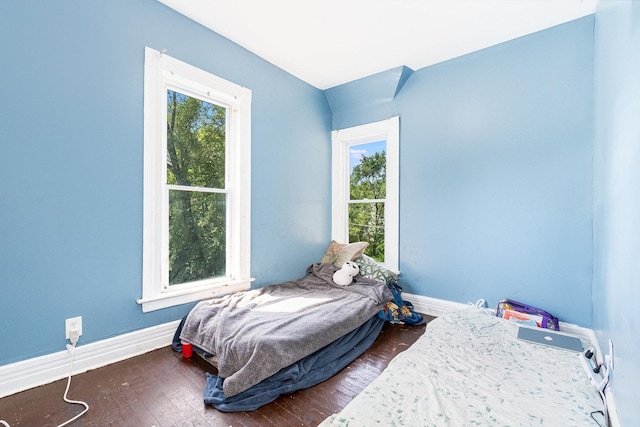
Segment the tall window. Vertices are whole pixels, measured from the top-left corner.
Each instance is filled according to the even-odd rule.
[[[250,283],[250,113],[251,91],[177,60],[147,47],[145,53],[145,132],[144,195],[143,295],[139,302],[145,312],[248,288]]]
[[[386,191],[386,140],[377,141],[349,146],[349,195],[347,203],[348,207],[348,224],[349,242],[368,242],[367,254],[380,262],[385,262],[385,213]]]
[[[168,239],[169,246],[168,285],[173,286],[211,278],[225,277],[226,271],[226,203],[228,196],[226,185],[226,125],[227,107],[186,95],[168,88],[167,93],[167,130],[166,187],[168,191]]]
[[[332,238],[337,241],[348,242],[364,241],[369,243],[365,253],[393,270],[398,270],[398,211],[399,189],[399,118],[395,117],[383,121],[341,130],[337,130],[332,133],[333,149],[332,182]]]

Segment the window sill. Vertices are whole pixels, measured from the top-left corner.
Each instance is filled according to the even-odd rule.
[[[254,281],[254,277],[249,279],[236,280],[220,285],[210,285],[203,287],[187,289],[176,291],[166,292],[151,297],[138,299],[137,303],[141,305],[143,313],[201,300],[213,298],[232,293],[250,289],[250,283]]]

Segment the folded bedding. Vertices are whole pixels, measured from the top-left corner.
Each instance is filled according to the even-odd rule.
[[[357,329],[371,319],[393,296],[385,283],[362,277],[349,286],[339,286],[333,282],[332,277],[337,268],[334,264],[314,264],[308,268],[306,276],[297,280],[230,295],[198,303],[187,316],[181,329],[180,340],[190,343],[205,352],[217,357],[218,378],[213,379],[216,388],[221,388],[225,399],[236,396],[275,374]]]
[[[224,379],[217,375],[207,374],[207,378],[204,393],[204,402],[213,406],[217,409],[225,412],[240,411],[251,411],[271,402],[283,394],[288,394],[321,383],[337,373],[367,350],[377,338],[385,321],[374,316],[363,325],[319,350],[282,369],[277,373],[244,391],[231,397],[225,397],[223,390]]]

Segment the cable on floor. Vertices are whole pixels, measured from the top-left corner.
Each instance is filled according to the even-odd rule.
[[[74,357],[76,346],[75,342],[74,344],[68,345],[68,348],[71,352],[71,359],[68,378],[67,379],[67,384],[65,392],[63,398],[64,401],[70,404],[75,404],[84,406],[84,410],[74,417],[63,423],[56,427],[63,427],[75,421],[85,414],[89,410],[89,406],[86,402],[77,400],[73,400],[68,398],[68,392],[70,387],[72,375]]]
[[[58,427],[62,427],[66,426],[75,421],[85,414],[89,410],[89,406],[86,402],[77,400],[73,400],[68,398],[68,394],[71,382],[73,367],[73,363],[76,345],[75,344],[71,344],[66,347],[71,353],[71,358],[69,370],[69,374],[67,378],[67,384],[65,392],[63,398],[64,401],[70,404],[75,404],[84,406],[85,409],[80,413],[72,418],[57,426]],[[0,419],[0,423],[5,427],[12,427],[5,421]]]

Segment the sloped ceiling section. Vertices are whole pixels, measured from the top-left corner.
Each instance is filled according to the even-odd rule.
[[[404,65],[415,70],[595,13],[598,0],[304,0],[157,0],[249,50],[277,66],[320,89],[329,88]]]
[[[393,69],[382,72],[360,79],[342,84],[325,90],[324,92],[334,115],[347,111],[359,105],[365,105],[369,106],[373,105],[382,104],[393,100],[413,71],[404,65]]]

